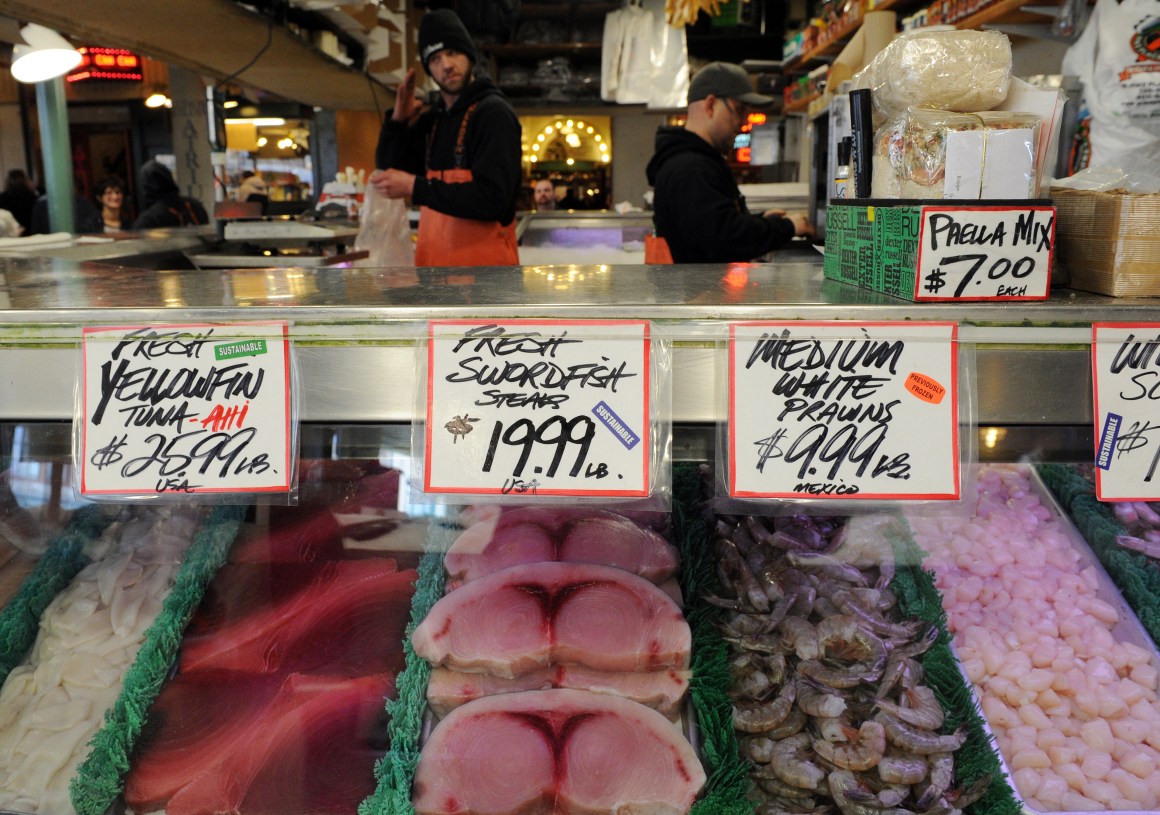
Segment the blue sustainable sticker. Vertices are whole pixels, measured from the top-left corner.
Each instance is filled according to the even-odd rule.
[[[600,401],[592,410],[593,414],[604,423],[628,450],[632,450],[640,440],[639,436],[629,429],[623,421],[604,401]]]
[[[1115,447],[1119,428],[1122,422],[1122,416],[1108,412],[1102,434],[1096,464],[1100,469],[1109,470],[1112,453]]]

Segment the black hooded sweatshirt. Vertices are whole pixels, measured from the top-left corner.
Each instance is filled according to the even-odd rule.
[[[675,263],[713,263],[749,261],[782,246],[794,237],[795,230],[792,222],[784,218],[769,219],[750,213],[724,158],[715,148],[699,136],[682,128],[665,126],[657,129],[655,152],[646,169],[648,181],[654,188],[654,224],[658,235],[666,238]]]
[[[143,164],[139,175],[143,206],[143,211],[133,224],[133,229],[141,229],[204,224],[208,223],[208,215],[201,203],[192,198],[182,196],[168,168],[154,159]]]
[[[517,117],[503,93],[487,77],[476,77],[463,91],[450,109],[445,108],[441,95],[435,106],[422,114],[414,126],[391,120],[392,111],[388,111],[381,129],[375,156],[377,169],[401,169],[417,176],[412,197],[413,203],[453,217],[506,224],[513,222],[521,174],[521,128]],[[427,169],[445,170],[458,167],[470,170],[474,180],[471,184],[449,183],[426,178]],[[463,139],[463,151],[457,164],[456,147],[464,116],[474,104]]]

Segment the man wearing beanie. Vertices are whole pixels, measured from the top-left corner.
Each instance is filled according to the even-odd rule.
[[[415,96],[415,70],[410,70],[398,88],[395,107],[384,119],[376,151],[376,170],[368,180],[378,192],[390,198],[410,197],[421,209],[415,261],[418,266],[519,265],[514,223],[516,200],[520,185],[521,125],[507,100],[488,78],[475,75],[476,51],[470,36],[455,12],[441,8],[427,13],[420,24],[419,51],[424,69],[441,91],[434,107],[424,112]]]
[[[702,68],[689,83],[687,124],[682,128],[663,126],[657,130],[654,154],[646,169],[648,181],[654,188],[654,223],[657,234],[666,241],[674,263],[712,263],[749,261],[787,244],[794,236],[813,236],[813,230],[804,214],[786,215],[774,209],[757,216],[749,212],[725,158],[747,117],[747,108],[769,105],[773,98],[755,93],[744,70],[736,65],[717,61]],[[663,262],[651,256],[647,262]]]

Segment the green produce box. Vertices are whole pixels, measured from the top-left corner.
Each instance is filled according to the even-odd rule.
[[[1000,201],[950,201],[834,200],[827,207],[824,277],[911,301],[1045,300],[1048,296],[1055,239],[1055,210],[1048,200]]]

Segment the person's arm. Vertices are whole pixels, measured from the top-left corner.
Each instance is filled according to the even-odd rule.
[[[665,219],[659,225],[671,246],[679,247],[696,241],[696,255],[712,262],[748,261],[786,244],[795,236],[795,224],[784,217],[766,218],[739,209],[735,189],[728,178],[708,170],[703,157],[693,155],[670,158],[657,182],[655,196],[657,203],[664,201]]]
[[[521,131],[518,119],[505,103],[481,106],[474,112],[469,128],[468,160],[473,179],[472,183],[449,183],[420,177],[415,180],[412,196],[414,202],[450,216],[485,221],[509,222],[512,217],[520,180],[520,143]]]

